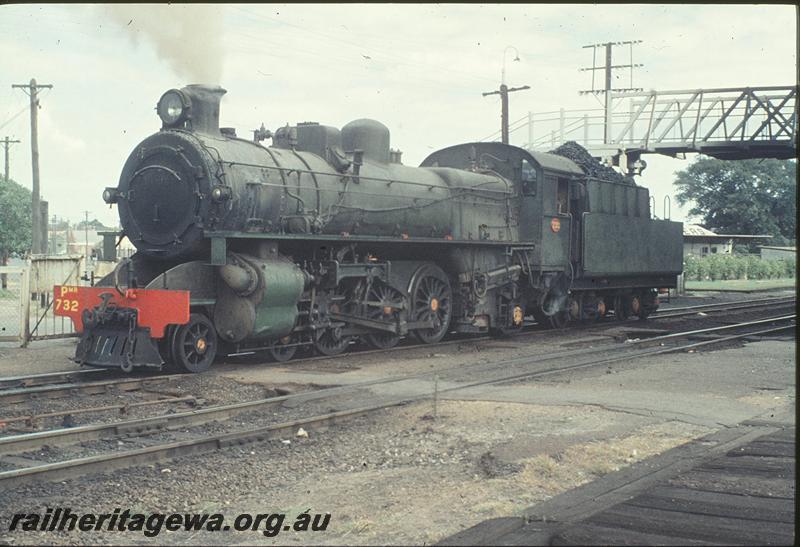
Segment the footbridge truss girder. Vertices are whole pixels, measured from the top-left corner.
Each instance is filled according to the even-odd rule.
[[[615,93],[612,97],[613,110],[609,113],[599,111],[560,111],[560,115],[543,119],[536,125],[536,114],[528,114],[529,148],[542,149],[567,140],[579,141],[596,157],[617,165],[634,174],[640,172],[644,164],[640,159],[643,154],[656,153],[676,157],[689,153],[700,153],[717,158],[730,160],[760,158],[789,159],[797,156],[797,86],[754,87]],[[610,125],[610,142],[605,141],[605,125]],[[553,122],[550,130],[542,134],[542,129],[547,129],[546,121]],[[537,126],[539,137],[534,139],[533,125]]]

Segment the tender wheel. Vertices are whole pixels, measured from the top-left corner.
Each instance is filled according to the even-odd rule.
[[[326,356],[334,356],[343,353],[348,347],[354,336],[341,336],[340,328],[336,327],[324,331],[315,342],[314,346],[319,353]]]
[[[645,320],[648,317],[652,310],[644,304],[642,297],[639,295],[634,295],[631,300],[630,310],[632,315],[637,315],[641,320]]]
[[[648,292],[640,297],[640,301],[639,310],[637,314],[642,321],[648,318],[650,314],[657,310],[658,304],[657,293],[653,292]]]
[[[509,304],[509,323],[507,326],[499,327],[492,329],[492,335],[499,337],[507,337],[520,332],[524,329],[524,325],[525,309],[523,304],[516,302]]]
[[[367,297],[367,301],[378,305],[370,306],[368,315],[372,319],[388,321],[395,319],[401,308],[403,303],[403,296],[398,291],[388,286],[381,283],[374,283],[371,288]],[[362,339],[370,346],[376,349],[389,349],[396,346],[399,342],[402,336],[389,332],[376,332],[362,335]]]
[[[603,319],[606,315],[607,311],[607,306],[605,301],[602,297],[598,297],[595,302],[597,318],[595,319],[599,320]]]
[[[549,326],[549,319],[547,315],[545,315],[538,305],[534,307],[532,314],[537,324],[543,327]]]
[[[290,336],[288,336],[278,340],[270,347],[268,351],[273,360],[277,362],[286,362],[292,359],[296,353],[297,349],[297,345],[289,345],[292,341]]]
[[[548,317],[548,321],[552,329],[562,329],[566,327],[569,322],[570,318],[570,314],[568,310],[560,310],[553,315]]]
[[[217,335],[213,323],[202,313],[192,313],[188,323],[177,327],[173,331],[170,346],[170,353],[173,363],[177,368],[194,373],[199,373],[208,370],[213,362],[217,352],[218,344]]]
[[[628,320],[630,316],[631,304],[631,298],[627,296],[616,296],[614,300],[614,310],[616,319],[620,321],[624,321]]]
[[[580,318],[580,309],[577,301],[566,295],[563,294],[559,295],[550,295],[543,305],[543,309],[539,312],[542,317],[540,322],[543,326],[555,329],[561,329],[566,327],[570,320],[575,319],[575,313]],[[545,311],[553,313],[549,316]]]
[[[452,293],[449,281],[446,274],[438,267],[434,265],[428,265],[422,267],[416,274],[410,293],[412,302],[411,321],[433,321],[433,327],[425,329],[416,329],[413,333],[416,338],[422,342],[427,344],[439,342],[448,332],[452,314]]]

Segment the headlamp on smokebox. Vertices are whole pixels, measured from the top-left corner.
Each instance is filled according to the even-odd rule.
[[[157,105],[157,110],[158,114],[165,126],[173,127],[184,122],[188,119],[191,106],[191,100],[181,91],[177,89],[171,89],[163,94]]]
[[[116,203],[119,198],[119,193],[117,188],[113,187],[108,187],[104,189],[102,194],[102,198],[104,202],[110,205]]]

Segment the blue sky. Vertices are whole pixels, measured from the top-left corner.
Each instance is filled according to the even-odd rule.
[[[378,118],[392,130],[392,146],[403,150],[405,164],[417,164],[435,149],[488,136],[499,127],[499,98],[480,95],[498,87],[505,46],[517,47],[520,62],[508,51],[506,69],[508,85],[530,85],[532,89],[511,95],[511,120],[531,112],[599,107],[595,99],[577,94],[590,85],[590,77],[577,69],[591,64],[591,53],[582,45],[613,40],[641,39],[633,60],[646,65],[635,74],[635,86],[658,90],[793,84],[796,80],[796,14],[793,5],[507,5],[453,4],[143,5],[26,5],[0,5],[0,138],[8,135],[24,141],[12,148],[11,177],[30,187],[29,119],[26,111],[8,122],[27,105],[27,95],[10,87],[34,78],[55,88],[42,93],[40,116],[40,165],[43,196],[50,201],[50,213],[79,221],[85,209],[105,222],[116,223],[116,211],[104,205],[99,197],[103,187],[116,184],[124,160],[137,143],[160,126],[153,107],[164,90],[190,83],[219,83],[229,91],[222,104],[222,125],[236,127],[241,136],[263,123],[269,128],[307,120],[338,126],[360,117]],[[647,155],[648,167],[639,183],[651,188],[658,204],[672,190],[673,173],[691,162]],[[523,144],[527,131],[512,133],[512,144]],[[681,219],[684,213],[673,204],[673,218]]]

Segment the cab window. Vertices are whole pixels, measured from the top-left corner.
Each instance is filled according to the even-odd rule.
[[[569,212],[568,207],[568,180],[559,177],[558,182],[556,198],[556,210],[558,214],[566,214]]]
[[[536,195],[536,189],[537,173],[535,168],[527,159],[523,159],[522,162],[521,175],[523,194],[526,195]]]

